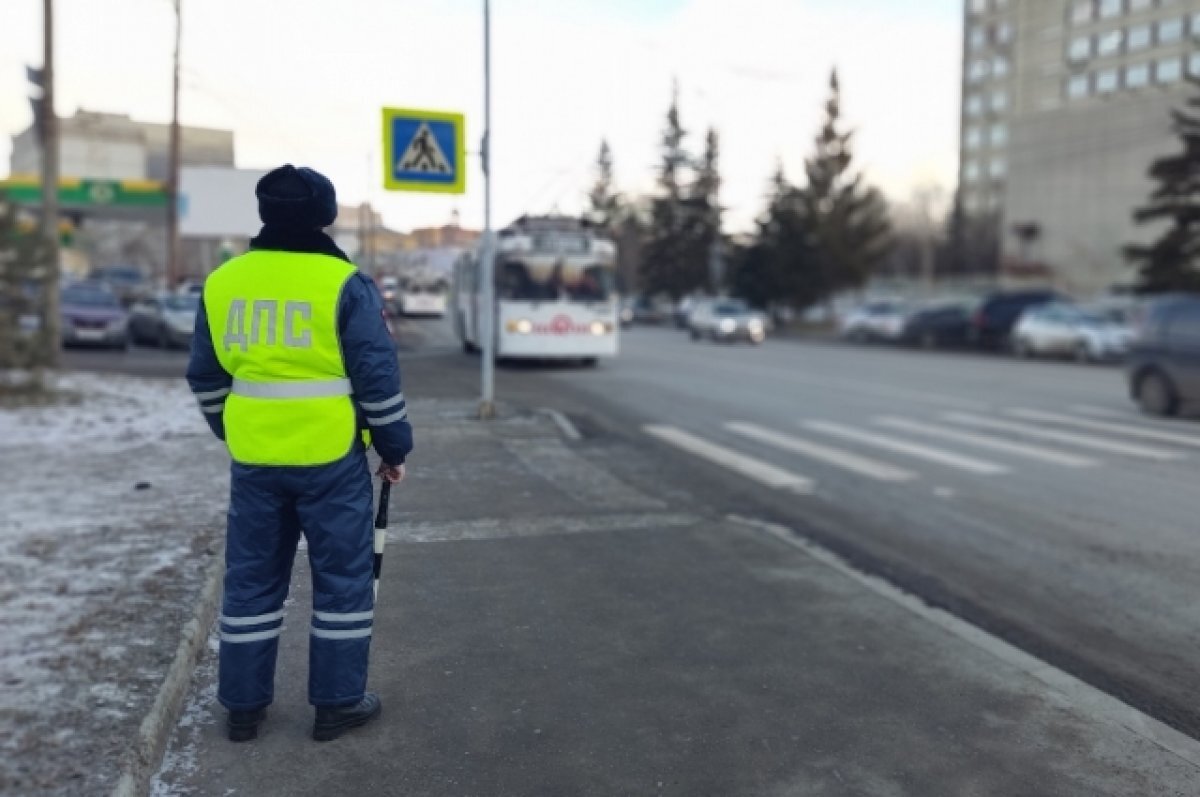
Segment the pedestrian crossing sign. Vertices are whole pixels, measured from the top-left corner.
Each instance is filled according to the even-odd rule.
[[[466,191],[464,115],[459,113],[391,108],[383,108],[384,187],[388,190],[462,194]]]

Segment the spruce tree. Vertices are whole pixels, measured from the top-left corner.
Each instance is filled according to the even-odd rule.
[[[590,214],[594,222],[602,229],[612,234],[618,221],[621,199],[614,187],[614,161],[611,149],[606,139],[602,140],[596,163],[596,180],[588,195],[590,206]]]
[[[1139,268],[1140,288],[1146,294],[1179,291],[1200,292],[1200,161],[1200,95],[1188,100],[1185,108],[1172,111],[1172,129],[1180,140],[1182,151],[1155,160],[1149,170],[1149,176],[1158,184],[1147,204],[1134,212],[1136,223],[1167,225],[1158,238],[1150,244],[1133,244],[1124,248],[1127,259]],[[1200,88],[1200,82],[1193,79],[1192,83]]]
[[[686,209],[683,191],[689,159],[684,148],[686,133],[680,120],[677,85],[672,98],[661,140],[661,163],[658,176],[658,193],[652,201],[650,227],[641,265],[641,280],[643,289],[649,294],[664,293],[679,298],[695,287],[687,275],[688,253],[686,226]]]
[[[45,323],[46,294],[52,277],[50,248],[32,225],[28,230],[22,229],[16,205],[0,194],[0,369],[13,369],[32,372],[54,363],[58,343],[50,338],[57,325]],[[41,318],[40,326],[35,327],[29,322]]]
[[[820,296],[829,296],[841,290],[862,286],[889,251],[891,230],[886,202],[878,191],[866,184],[861,174],[853,171],[852,132],[843,131],[841,121],[841,91],[836,68],[830,77],[830,94],[825,106],[826,117],[816,138],[813,154],[806,161],[807,184],[798,193],[800,209],[812,243],[821,261],[818,290]]]

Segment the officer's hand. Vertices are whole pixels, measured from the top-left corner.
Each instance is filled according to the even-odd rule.
[[[376,474],[391,484],[398,484],[403,481],[406,475],[406,469],[404,463],[397,466],[391,466],[382,462]]]

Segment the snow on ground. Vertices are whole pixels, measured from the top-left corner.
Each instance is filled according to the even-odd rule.
[[[27,795],[95,795],[110,790],[119,774],[120,763],[174,656],[182,625],[190,615],[204,575],[220,545],[228,490],[228,461],[223,446],[210,435],[183,380],[160,380],[101,375],[67,374],[57,381],[64,399],[44,406],[0,406],[0,793]]]

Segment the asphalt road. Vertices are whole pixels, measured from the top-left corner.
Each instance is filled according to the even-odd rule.
[[[607,437],[655,452],[656,467],[685,479],[691,490],[723,511],[753,515],[789,525],[870,570],[1194,736],[1200,737],[1199,659],[1200,617],[1194,609],[1200,585],[1200,545],[1193,494],[1200,470],[1200,423],[1145,420],[1128,403],[1121,369],[789,341],[770,341],[761,348],[693,343],[674,330],[635,328],[624,335],[622,356],[595,369],[505,366],[498,373],[499,398],[563,410],[602,456]],[[431,368],[448,394],[473,389],[479,360],[458,354],[443,325],[422,322],[400,328],[407,389],[417,396]],[[71,352],[68,366],[164,375],[182,374],[184,354],[138,351],[128,354]],[[611,465],[627,482],[643,486],[656,478],[656,471],[614,460]]]
[[[622,357],[593,371],[553,369],[506,371],[500,386],[560,406],[587,431],[591,425],[659,447],[670,467],[689,468],[708,499],[736,510],[768,513],[930,601],[980,625],[1191,735],[1200,736],[1199,657],[1200,536],[1197,532],[1194,490],[1200,471],[1200,423],[1145,420],[1128,403],[1121,369],[776,340],[757,348],[692,343],[672,329],[633,329],[624,337]]]

